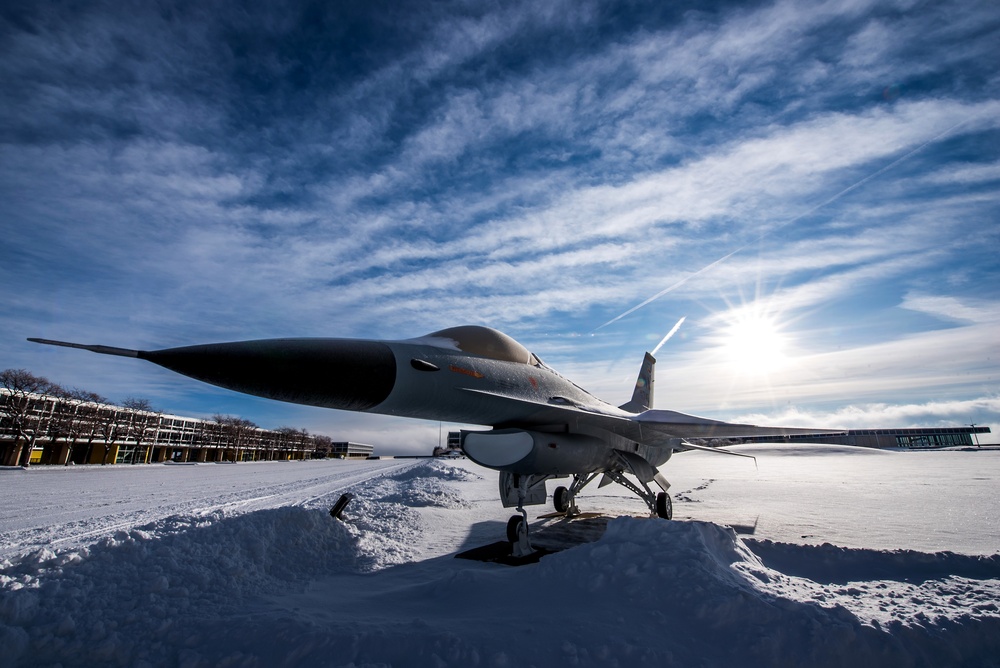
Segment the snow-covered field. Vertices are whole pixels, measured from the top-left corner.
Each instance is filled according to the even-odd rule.
[[[501,539],[509,512],[497,500],[496,475],[465,460],[336,461],[47,468],[0,470],[0,666],[72,665],[291,666],[605,666],[1000,666],[1000,450],[895,453],[826,446],[761,446],[743,446],[758,462],[695,452],[679,454],[664,467],[675,502],[675,522],[640,518],[644,504],[616,486],[585,489],[579,506],[613,516],[603,537],[517,568],[452,558],[453,553]],[[340,523],[326,510],[344,490],[356,494]],[[548,507],[531,507],[532,518],[549,511]]]

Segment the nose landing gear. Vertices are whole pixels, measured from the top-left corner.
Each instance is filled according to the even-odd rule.
[[[500,477],[500,484],[501,498],[506,507],[516,506],[518,514],[511,517],[508,521],[506,529],[506,537],[511,546],[511,552],[514,557],[523,558],[535,554],[536,550],[532,547],[529,536],[527,512],[523,506],[542,504],[545,500],[545,481],[551,476],[543,475],[520,475],[501,472]]]
[[[520,510],[521,514],[512,516],[508,521],[506,529],[506,535],[507,539],[511,544],[511,552],[514,557],[525,557],[532,554],[535,550],[530,544],[526,511],[522,508]]]

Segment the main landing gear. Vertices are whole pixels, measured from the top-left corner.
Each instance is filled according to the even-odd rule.
[[[607,471],[603,473],[606,479],[601,481],[601,487],[612,481],[617,483],[636,494],[646,502],[652,516],[670,520],[673,515],[671,498],[665,490],[655,494],[650,489],[647,483],[641,480],[639,482],[640,487],[624,476],[622,471]],[[574,476],[574,480],[569,488],[561,486],[556,488],[553,495],[553,505],[556,512],[563,513],[568,517],[573,517],[581,513],[575,503],[575,497],[581,490],[597,476],[597,472],[584,475],[579,474]]]
[[[656,514],[659,518],[671,520],[673,515],[672,508],[672,502],[668,493],[664,492],[659,492],[656,496],[655,506]]]
[[[600,486],[616,482],[643,499],[649,508],[651,516],[669,520],[673,517],[672,503],[666,488],[670,485],[653,470],[646,472],[629,460],[622,458],[631,473],[636,476],[638,484],[627,478],[622,468],[575,475],[569,487],[558,486],[552,496],[555,510],[569,518],[578,516],[581,512],[575,502],[576,495],[599,475],[603,475]],[[527,513],[523,506],[545,503],[545,481],[554,476],[546,475],[520,475],[501,472],[500,481],[501,498],[507,508],[515,506],[518,514],[510,517],[506,526],[506,537],[511,546],[511,552],[514,557],[525,557],[536,552],[530,543]],[[664,491],[655,494],[648,485],[648,480],[655,480]],[[637,467],[642,477],[636,473]]]
[[[553,504],[556,511],[564,514],[568,517],[578,516],[581,512],[574,501],[578,493],[598,475],[598,471],[587,474],[580,474],[574,475],[573,483],[568,488],[563,486],[557,487],[553,495]]]
[[[569,510],[571,501],[568,490],[565,486],[560,486],[555,489],[553,496],[553,504],[556,512],[565,513]]]

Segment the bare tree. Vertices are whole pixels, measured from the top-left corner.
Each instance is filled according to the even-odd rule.
[[[126,433],[137,441],[130,457],[130,463],[136,463],[136,456],[142,451],[143,461],[146,459],[145,454],[144,442],[151,433],[155,433],[159,425],[161,416],[148,399],[134,396],[128,396],[121,402],[121,406],[129,411]]]
[[[95,404],[88,403],[81,405],[78,411],[78,416],[80,427],[81,436],[86,436],[86,450],[82,459],[85,464],[90,462],[94,442],[101,433],[101,427],[104,420],[102,415],[103,409],[103,404]]]
[[[277,436],[275,439],[281,453],[282,458],[286,458],[288,452],[300,448],[304,449],[307,444],[311,443],[313,439],[307,430],[291,427],[282,427],[277,430]]]
[[[160,425],[161,415],[150,410],[144,409],[135,409],[126,405],[129,410],[129,421],[127,428],[128,435],[135,439],[135,446],[130,457],[130,463],[136,463],[136,459],[141,453],[142,461],[146,462],[146,452],[147,448],[144,444],[151,434],[155,436],[157,430]],[[145,406],[149,406],[149,402],[143,400]]]
[[[206,448],[211,447],[213,451],[213,461],[220,461],[224,454],[224,432],[222,424],[217,422],[203,421],[197,421],[195,429],[195,433],[192,440],[192,445],[197,445],[201,448]],[[217,418],[221,416],[214,416]]]
[[[247,419],[229,415],[216,414],[212,417],[221,427],[223,432],[227,437],[235,449],[235,461],[242,461],[241,452],[248,444],[253,434],[258,428],[255,423]]]
[[[77,388],[64,389],[60,388],[58,393],[49,393],[62,398],[73,399],[86,402],[107,404],[111,402],[106,398],[99,394]]]
[[[314,445],[314,457],[324,458],[329,457],[332,450],[333,441],[331,437],[317,434],[312,437]]]
[[[137,411],[143,411],[151,413],[157,413],[161,412],[154,408],[148,399],[134,396],[128,396],[121,403],[122,407]]]
[[[48,425],[47,434],[55,444],[60,437],[65,439],[67,449],[64,464],[68,465],[72,459],[73,449],[77,441],[85,434],[88,427],[87,421],[80,418],[86,413],[84,402],[73,400],[59,400],[56,405]]]
[[[57,387],[46,378],[36,376],[23,369],[8,369],[0,373],[0,385],[8,391],[0,409],[0,419],[4,428],[13,431],[16,436],[11,460],[14,465],[30,466],[31,453],[39,433],[39,425],[35,412],[39,400],[36,395],[48,393]],[[19,450],[19,445],[23,438],[24,447]]]
[[[98,406],[95,411],[96,432],[103,439],[103,448],[102,465],[108,465],[112,447],[117,439],[124,439],[127,435],[127,431],[130,417],[129,411],[121,410],[113,406]]]

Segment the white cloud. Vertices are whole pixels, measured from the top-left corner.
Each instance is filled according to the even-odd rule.
[[[1000,181],[1000,162],[993,162],[986,164],[973,164],[948,166],[927,176],[926,181],[930,184],[949,184],[968,185]]]
[[[766,407],[770,410],[786,405],[798,406],[854,402],[862,399],[881,401],[887,398],[958,397],[995,388],[1000,371],[996,362],[995,327],[991,325],[970,325],[963,327],[901,335],[888,332],[880,342],[850,345],[818,354],[798,355],[793,351],[786,365],[767,374],[747,376],[730,367],[725,358],[709,349],[701,349],[681,357],[663,358],[665,370],[673,381],[658,394],[657,406],[696,412],[744,412],[755,407]],[[836,345],[837,338],[829,332],[794,332],[790,335],[825,340],[829,346]]]
[[[977,300],[965,300],[950,296],[918,294],[912,293],[906,295],[901,307],[931,315],[942,319],[961,322],[988,324],[1000,322],[1000,303]]]

